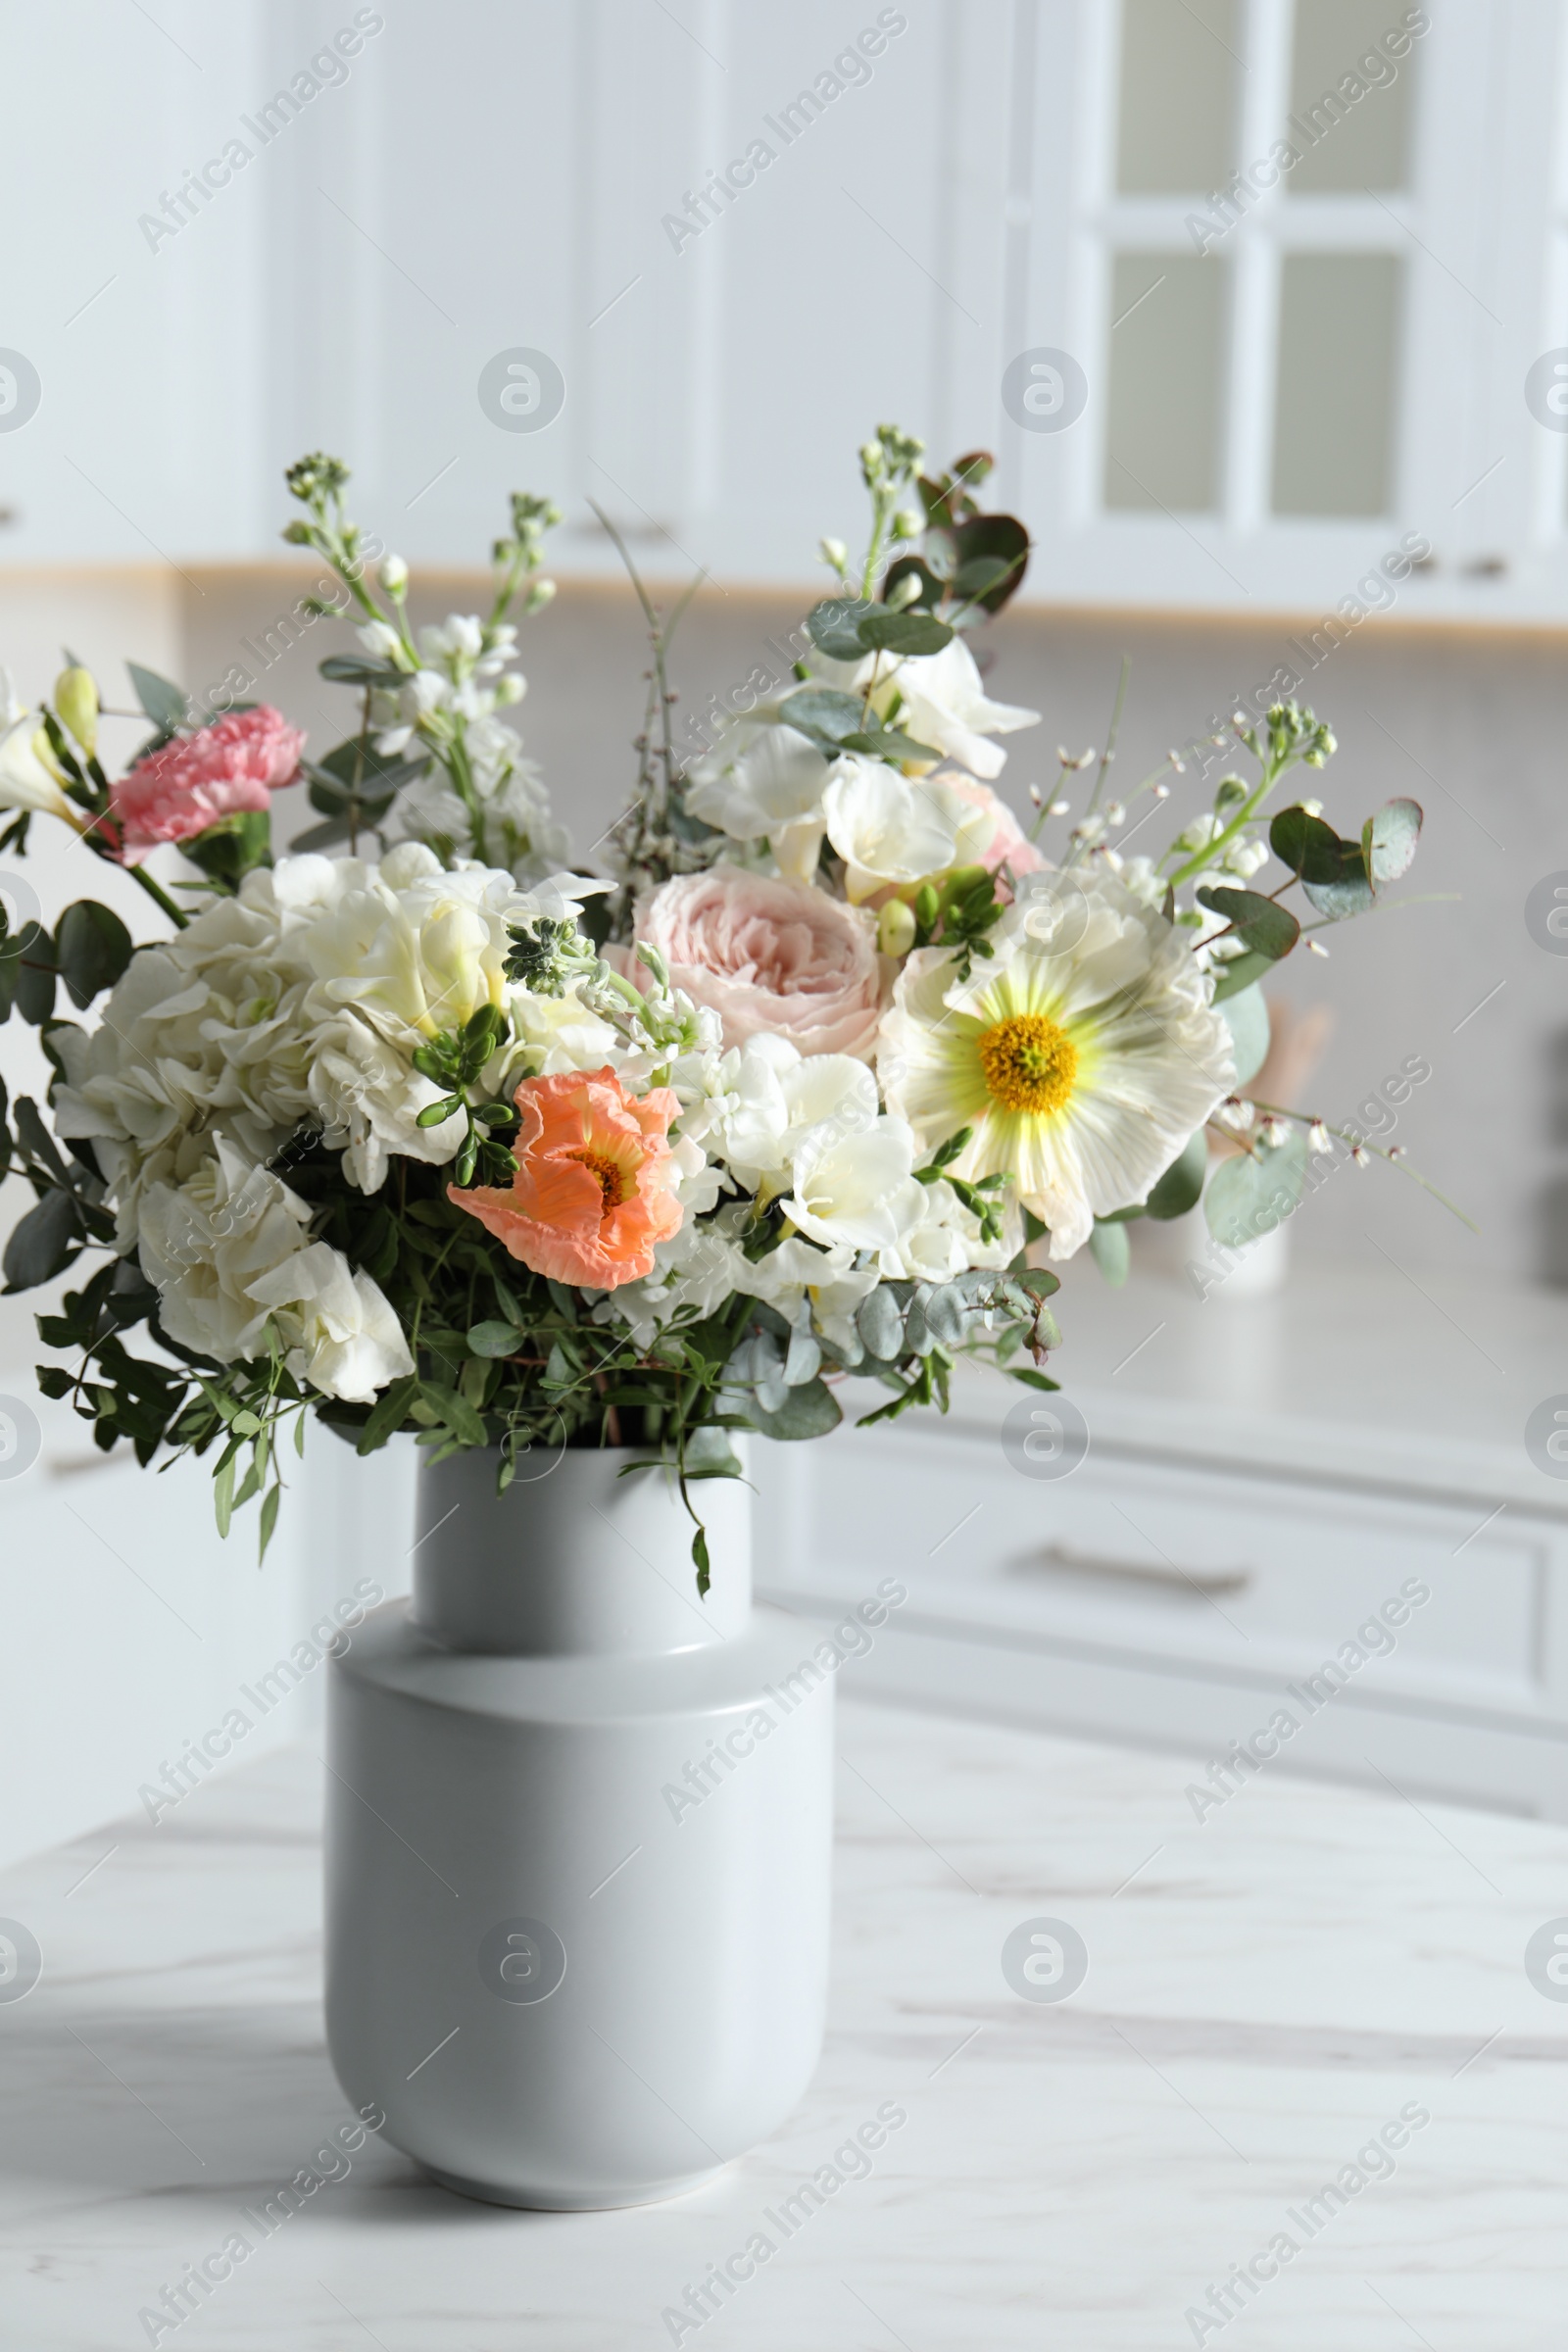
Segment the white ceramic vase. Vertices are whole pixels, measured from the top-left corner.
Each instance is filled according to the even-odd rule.
[[[713,1583],[705,1602],[696,1595],[688,1515],[662,1471],[619,1478],[627,1453],[567,1449],[547,1473],[496,1494],[496,1457],[474,1451],[419,1471],[415,1595],[374,1611],[331,1669],[326,1832],[326,2017],[332,2064],[353,2104],[379,2103],[386,2136],[449,2187],[495,2202],[553,2210],[620,2206],[679,2193],[765,2136],[806,2090],[819,2051],[825,2000],[831,1854],[832,1679],[801,1671],[813,1646],[804,1625],[751,1602],[751,1489],[716,1479],[690,1488],[708,1525]]]

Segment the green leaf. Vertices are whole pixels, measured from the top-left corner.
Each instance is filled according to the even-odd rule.
[[[1400,798],[1384,805],[1363,826],[1361,848],[1364,867],[1374,890],[1380,885],[1399,879],[1414,861],[1423,820],[1423,809],[1414,800]]]
[[[1224,1159],[1213,1169],[1204,1198],[1205,1218],[1212,1236],[1225,1247],[1242,1249],[1278,1225],[1300,1199],[1307,1158],[1306,1139],[1301,1131],[1293,1127],[1279,1147]]]
[[[1275,959],[1267,955],[1249,952],[1214,966],[1218,975],[1214,990],[1213,1002],[1218,1005],[1249,987],[1271,968]]]
[[[890,564],[883,580],[883,601],[890,602],[895,591],[906,578],[915,578],[919,583],[919,593],[912,605],[900,605],[900,611],[925,610],[933,612],[941,603],[946,591],[946,584],[920,556],[905,555]]]
[[[344,796],[368,798],[374,794],[388,796],[430,766],[429,753],[384,755],[376,749],[374,737],[364,733],[345,739],[316,762],[303,763],[309,779]]]
[[[13,1113],[18,1140],[29,1159],[52,1175],[62,1186],[71,1187],[72,1179],[64,1158],[31,1098],[24,1096],[17,1099]]]
[[[808,615],[806,624],[812,641],[823,654],[834,660],[857,662],[862,658],[863,649],[858,634],[858,621],[878,609],[866,600],[840,597],[823,600]]]
[[[3,1270],[8,1293],[21,1292],[48,1281],[71,1261],[74,1247],[81,1237],[75,1201],[70,1193],[50,1190],[15,1226],[4,1249]]]
[[[944,547],[951,553],[956,587],[966,600],[971,598],[986,612],[994,614],[1001,611],[1021,585],[1031,550],[1030,535],[1021,521],[1008,514],[995,513],[975,515],[954,527],[932,533],[933,546]],[[998,561],[1003,567],[994,583],[977,592],[958,583],[987,559]]]
[[[231,1447],[222,1456],[216,1471],[214,1487],[215,1515],[220,1538],[227,1540],[234,1504],[234,1478],[236,1455]]]
[[[13,976],[14,1005],[24,1021],[39,1027],[53,1016],[56,991],[53,941],[37,923],[30,920],[20,933],[18,956],[7,965]]]
[[[1334,921],[1344,920],[1368,910],[1374,905],[1374,894],[1366,873],[1362,850],[1359,845],[1341,841],[1338,876],[1322,882],[1302,881],[1304,895],[1317,911]]]
[[[305,854],[322,851],[350,838],[355,829],[346,816],[329,818],[295,835],[288,846],[292,854]],[[369,820],[362,810],[362,820],[358,830],[362,832],[370,829]]]
[[[270,860],[270,817],[268,809],[236,811],[199,835],[180,843],[181,854],[221,888],[233,893],[247,872]]]
[[[102,992],[114,986],[125,970],[134,950],[130,935],[118,914],[100,903],[84,900],[69,906],[60,918],[55,937],[55,958],[74,1005],[84,1009]]]
[[[700,1596],[706,1598],[710,1586],[710,1560],[705,1528],[699,1523],[694,1533],[691,1548],[692,1558],[697,1570],[697,1589]]]
[[[1269,844],[1276,858],[1306,881],[1317,883],[1334,883],[1341,875],[1344,846],[1335,832],[1324,820],[1298,805],[1278,812],[1269,826]]]
[[[1220,1012],[1232,1032],[1236,1064],[1235,1085],[1239,1088],[1247,1084],[1262,1065],[1269,1050],[1270,1028],[1268,1009],[1260,990],[1255,985],[1242,990],[1220,1004]]]
[[[1208,1158],[1205,1131],[1199,1129],[1153,1186],[1145,1202],[1146,1214],[1157,1220],[1169,1220],[1183,1215],[1196,1205],[1202,1193]]]
[[[779,715],[784,722],[804,733],[824,736],[834,743],[859,728],[862,720],[861,698],[836,689],[818,686],[807,686],[789,695],[779,706]]]
[[[483,1446],[488,1440],[482,1416],[456,1389],[423,1380],[418,1385],[419,1398],[436,1413],[455,1439],[465,1446]]]
[[[996,556],[981,556],[961,564],[954,574],[952,585],[954,595],[966,602],[979,602],[984,595],[1011,577],[1013,565],[1004,559]]]
[[[419,1386],[416,1377],[409,1376],[390,1385],[377,1398],[359,1436],[356,1450],[363,1457],[380,1448],[401,1426]]]
[[[877,1359],[890,1362],[896,1360],[901,1351],[904,1326],[903,1317],[897,1301],[886,1285],[879,1285],[860,1299],[856,1310],[857,1328],[867,1352]]]
[[[1223,915],[1250,952],[1276,961],[1289,955],[1298,939],[1300,927],[1298,917],[1261,894],[1233,888],[1201,886],[1197,892],[1198,903]]]
[[[1033,1367],[1011,1367],[1008,1376],[1022,1384],[1044,1392],[1055,1392],[1059,1390],[1060,1384]]]
[[[914,759],[931,764],[939,756],[931,748],[897,730],[868,728],[855,732],[842,739],[842,749],[879,758],[901,765],[906,760]]]
[[[405,683],[405,673],[388,663],[365,655],[334,655],[323,659],[318,664],[318,675],[330,681],[393,688]]]
[[[189,702],[184,692],[171,681],[137,663],[126,661],[126,671],[142,710],[161,732],[172,735],[186,723]]]
[[[482,1358],[500,1358],[518,1353],[527,1336],[522,1331],[504,1321],[486,1320],[472,1325],[466,1333],[467,1345],[472,1354]]]
[[[762,1434],[779,1441],[803,1440],[827,1434],[841,1423],[843,1416],[837,1400],[820,1377],[800,1387],[789,1390],[784,1402],[777,1412],[767,1412],[753,1397],[747,1404],[747,1416]]]
[[[1091,1251],[1103,1278],[1112,1287],[1119,1287],[1126,1281],[1130,1268],[1130,1243],[1125,1223],[1097,1220],[1091,1232],[1090,1243]]]
[[[922,657],[938,653],[952,641],[955,632],[948,624],[922,612],[891,613],[879,608],[859,619],[857,633],[863,650],[888,652],[897,656]]]
[[[280,1485],[274,1483],[264,1496],[261,1508],[259,1526],[259,1546],[258,1565],[264,1564],[275,1528],[282,1490]]]

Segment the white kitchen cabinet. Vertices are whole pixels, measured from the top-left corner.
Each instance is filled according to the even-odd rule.
[[[892,1573],[908,1589],[859,1671],[887,1692],[1030,1723],[1233,1759],[1232,1777],[1280,1768],[1310,1771],[1568,1816],[1568,1486],[1531,1458],[1524,1424],[1563,1377],[1551,1298],[1445,1291],[1442,1307],[1393,1275],[1386,1284],[1308,1269],[1278,1297],[1202,1302],[1174,1284],[1147,1280],[1113,1296],[1075,1280],[1059,1305],[1066,1345],[1052,1368],[1090,1431],[1089,1452],[1067,1476],[1029,1475],[1001,1427],[1054,1401],[981,1374],[959,1380],[950,1419],[920,1413],[814,1446],[760,1447],[766,1589],[808,1614],[849,1607]]]
[[[1377,0],[923,0],[844,15],[818,0],[779,13],[708,0],[663,10],[632,0],[475,0],[462,13],[170,1],[156,16],[65,0],[47,12],[7,12],[8,64],[38,102],[18,110],[0,172],[23,240],[0,337],[38,372],[38,412],[13,429],[0,378],[0,552],[9,561],[209,561],[269,553],[283,511],[280,468],[305,446],[337,446],[357,467],[356,502],[390,541],[426,565],[471,563],[498,529],[513,485],[552,492],[568,514],[554,561],[565,572],[615,568],[588,501],[606,509],[654,573],[808,582],[819,529],[855,530],[855,440],[884,416],[925,431],[935,458],[986,444],[1038,542],[1027,593],[1050,601],[1299,613],[1346,631],[1369,609],[1488,620],[1555,617],[1568,585],[1568,414],[1549,355],[1568,346],[1568,60],[1561,0],[1448,0],[1429,11]],[[502,420],[479,398],[484,368],[516,350],[544,352],[564,394]],[[146,222],[236,137],[254,152],[170,234]],[[1432,552],[1418,569],[1383,567],[1403,539]],[[1082,375],[1082,413],[1053,372],[1054,352]],[[70,100],[73,169],[59,169],[58,109]],[[341,34],[360,43],[349,61],[312,74]],[[1302,159],[1283,172],[1269,159],[1283,138]]]

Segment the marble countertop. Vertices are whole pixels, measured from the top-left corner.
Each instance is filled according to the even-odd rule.
[[[454,2198],[374,2138],[266,2239],[250,2218],[350,2117],[325,2058],[318,2002],[319,1758],[301,1747],[202,1786],[158,1827],[127,1821],[6,1873],[0,1910],[37,1937],[44,1969],[26,1998],[0,2002],[0,2339],[24,2352],[115,2352],[154,2340],[142,2309],[239,2230],[253,2251],[188,2319],[155,2337],[185,2352],[629,2352],[678,2341],[717,2352],[1101,2352],[1222,2342],[1243,2352],[1561,2352],[1568,2288],[1562,2194],[1568,2160],[1568,2004],[1535,1988],[1523,1957],[1531,1936],[1568,1908],[1568,1829],[1283,1778],[1254,1780],[1199,1824],[1183,1792],[1190,1765],[871,1705],[844,1694],[835,1971],[825,2053],[810,2093],[771,2141],[682,2201],[588,2216],[514,2214]],[[1037,1918],[1063,1920],[1087,1946],[1088,1976],[1066,2000],[1024,2000],[1002,1972],[1007,1936]],[[889,2103],[906,2118],[786,2234],[769,2216]],[[662,2315],[760,2231],[775,2250],[701,2326]],[[1222,2320],[1208,2293],[1250,2262],[1255,2284]]]

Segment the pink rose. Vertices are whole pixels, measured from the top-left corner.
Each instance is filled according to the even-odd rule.
[[[159,844],[192,839],[237,811],[268,809],[272,790],[295,779],[306,737],[266,705],[230,713],[189,737],[177,737],[131,768],[110,788],[111,811],[121,828],[122,861],[136,865]]]
[[[874,930],[868,918],[814,887],[757,875],[723,865],[700,874],[672,877],[646,901],[637,912],[636,936],[663,954],[673,985],[721,1016],[725,1045],[734,1048],[760,1032],[781,1035],[806,1055],[833,1053],[869,1055],[880,1013],[880,981]]]

